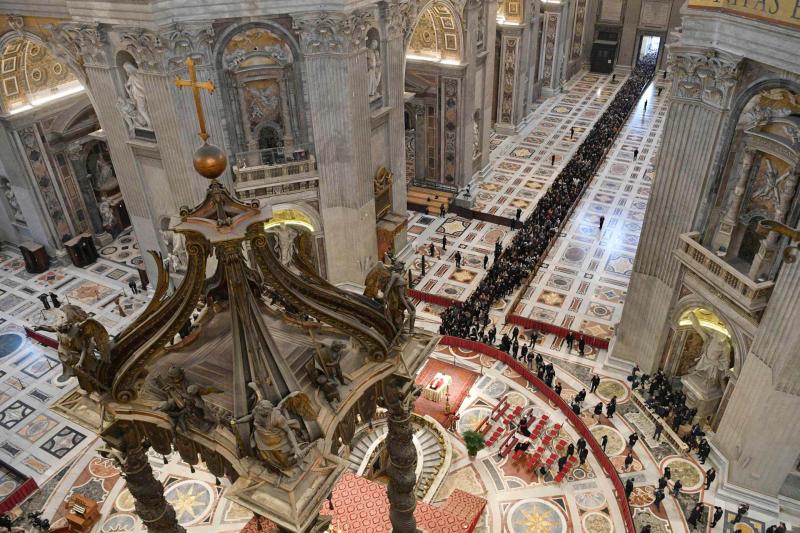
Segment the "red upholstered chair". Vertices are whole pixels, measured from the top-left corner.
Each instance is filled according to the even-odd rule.
[[[546,422],[547,421],[549,420],[549,415],[545,414],[542,417],[542,421]]]
[[[513,461],[518,461],[525,453],[525,451],[523,450],[516,450],[513,455],[512,458]]]

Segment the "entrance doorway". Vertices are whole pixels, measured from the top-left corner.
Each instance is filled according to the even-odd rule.
[[[658,55],[662,37],[657,35],[643,35],[641,41],[637,61],[642,58],[652,54]]]

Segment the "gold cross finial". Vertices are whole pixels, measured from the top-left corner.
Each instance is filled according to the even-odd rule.
[[[200,90],[207,90],[210,94],[214,92],[215,87],[212,81],[200,82],[197,81],[196,71],[194,62],[190,56],[186,60],[189,76],[189,80],[182,79],[176,75],[176,84],[177,88],[188,87],[192,89],[200,129],[199,136],[205,142],[209,136],[206,131],[205,118],[200,97]]]

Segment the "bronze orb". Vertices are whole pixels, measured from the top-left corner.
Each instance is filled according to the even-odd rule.
[[[205,143],[195,151],[193,158],[193,163],[194,167],[199,174],[208,179],[214,179],[221,175],[225,170],[227,165],[227,157],[222,149],[212,144]]]

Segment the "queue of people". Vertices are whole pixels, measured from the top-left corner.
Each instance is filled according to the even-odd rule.
[[[587,183],[591,180],[646,85],[650,82],[655,70],[656,54],[650,54],[643,58],[581,144],[575,154],[558,175],[549,189],[539,200],[532,214],[522,222],[508,247],[504,249],[499,242],[495,245],[494,261],[479,285],[462,306],[451,306],[442,313],[440,333],[467,338],[471,333],[481,340],[489,321],[489,313],[493,302],[509,295],[530,276],[552,241],[557,238],[559,230],[573,206],[579,199]]]

